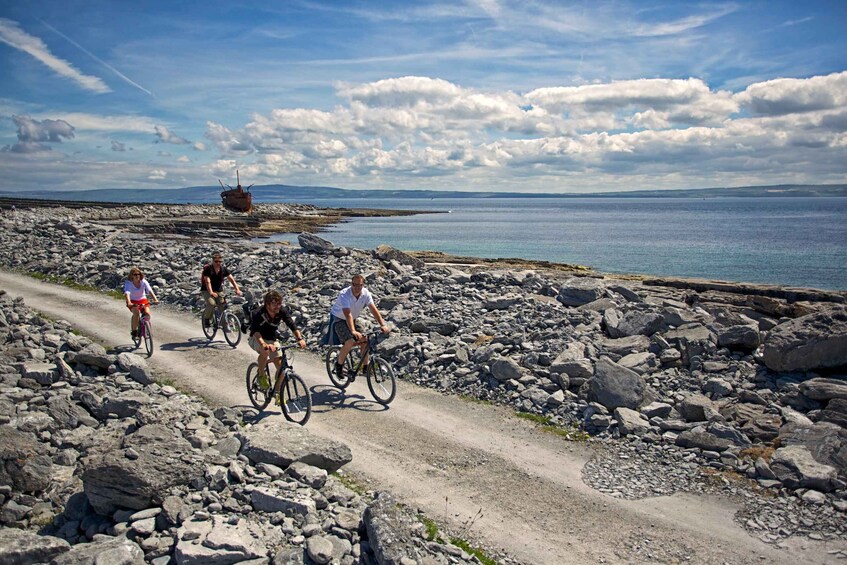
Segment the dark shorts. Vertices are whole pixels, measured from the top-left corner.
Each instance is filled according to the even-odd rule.
[[[345,320],[340,320],[336,318],[334,321],[334,330],[341,344],[342,344],[349,340],[353,340],[354,338]]]

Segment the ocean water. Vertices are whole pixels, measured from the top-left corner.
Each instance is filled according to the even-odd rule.
[[[337,207],[373,207],[438,211],[443,212],[402,217],[353,219],[328,229],[320,235],[338,245],[369,249],[385,244],[404,250],[434,250],[452,254],[492,258],[515,257],[585,265],[602,272],[691,277],[839,290],[847,290],[847,198],[764,198],[484,198],[462,199],[312,200],[314,205]],[[280,235],[270,239],[296,241],[296,236]]]

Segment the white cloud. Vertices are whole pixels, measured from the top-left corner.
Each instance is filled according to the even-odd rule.
[[[263,115],[256,114],[238,131],[208,121],[206,135],[229,163],[237,160],[239,169],[252,178],[303,180],[309,184],[340,182],[339,177],[359,184],[402,183],[403,179],[439,177],[439,186],[469,189],[468,181],[487,186],[502,183],[530,183],[582,175],[584,184],[609,183],[603,188],[615,187],[620,178],[656,178],[678,183],[686,174],[701,180],[707,175],[773,175],[774,162],[788,169],[823,159],[826,164],[821,173],[828,176],[837,172],[847,126],[847,107],[812,111],[807,103],[800,113],[746,117],[743,112],[752,101],[721,90],[713,90],[701,79],[653,79],[568,87],[537,88],[524,95],[512,92],[482,92],[438,79],[403,77],[358,85],[340,85],[337,93],[348,101],[328,111],[284,107]],[[800,79],[784,92],[833,92],[834,78],[816,77]],[[774,90],[753,84],[747,91],[760,94]],[[839,99],[834,93],[825,106],[837,106]]]
[[[186,139],[172,133],[167,127],[160,125],[155,125],[154,128],[158,143],[167,143],[180,145],[183,144],[190,144],[191,142]]]
[[[129,115],[98,115],[85,113],[51,112],[49,117],[66,121],[73,124],[76,129],[83,130],[114,132],[128,132],[151,133],[155,132],[155,123],[151,118]],[[35,116],[48,117],[42,113]]]
[[[188,156],[183,155],[178,158],[177,161],[181,163],[188,163],[192,161],[187,157]]]
[[[166,178],[168,173],[166,171],[159,169],[155,169],[150,171],[147,178],[154,181],[163,180]]]
[[[25,153],[33,153],[52,150],[47,143],[61,143],[63,139],[72,139],[75,135],[73,126],[63,120],[53,120],[47,119],[40,121],[27,116],[12,115],[12,120],[17,128],[17,143],[3,148],[4,152]]]
[[[738,102],[750,108],[752,113],[762,115],[779,115],[827,109],[842,108],[847,106],[847,71],[823,76],[816,76],[805,79],[783,78],[752,84],[743,92],[734,97]]]
[[[40,39],[21,30],[18,23],[12,20],[0,18],[0,42],[27,53],[61,76],[75,82],[84,89],[97,93],[106,93],[112,91],[100,78],[84,74],[78,70],[71,64],[53,55],[45,43]]]

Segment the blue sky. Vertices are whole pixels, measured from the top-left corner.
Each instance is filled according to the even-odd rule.
[[[287,184],[360,188],[572,192],[799,183],[847,183],[847,1],[663,2],[637,1],[543,1],[359,2],[297,1],[232,3],[18,0],[0,3],[0,189],[167,188],[233,182],[237,167],[245,184]]]

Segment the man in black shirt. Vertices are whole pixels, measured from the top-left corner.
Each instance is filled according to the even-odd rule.
[[[223,280],[228,280],[235,290],[236,295],[242,295],[241,291],[232,274],[222,263],[222,257],[220,253],[214,253],[212,263],[205,265],[201,274],[201,285],[200,290],[205,306],[203,317],[204,322],[207,326],[211,323],[215,308],[223,304],[222,290]]]
[[[282,296],[278,291],[269,290],[264,297],[264,305],[253,314],[250,325],[248,343],[258,354],[258,374],[262,376],[269,357],[278,369],[280,358],[276,343],[280,323],[284,322],[297,340],[298,345],[302,350],[306,345],[301,333],[287,309],[282,306]],[[268,383],[260,383],[267,389]]]

